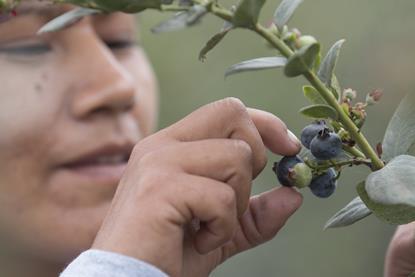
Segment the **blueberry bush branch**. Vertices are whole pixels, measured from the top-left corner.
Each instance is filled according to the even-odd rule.
[[[333,94],[316,75],[311,69],[307,69],[303,74],[306,79],[317,89],[326,102],[334,108],[338,114],[340,122],[344,125],[346,130],[350,133],[351,137],[355,140],[366,157],[371,159],[374,170],[381,169],[384,165],[382,161],[378,156],[360,130],[353,122],[350,118],[344,111]],[[284,56],[288,59],[294,55],[294,52],[278,37],[271,31],[257,22],[252,28],[258,34],[269,42],[273,46]],[[232,21],[233,16],[231,12],[210,1],[210,5],[207,5],[209,11],[213,14],[227,21]]]
[[[312,36],[302,35],[298,29],[288,29],[287,23],[303,0],[282,0],[274,14],[272,25],[266,27],[257,22],[265,0],[241,0],[229,9],[225,8],[216,0],[55,0],[54,3],[70,3],[80,7],[52,20],[41,29],[39,33],[55,31],[73,24],[87,15],[119,11],[127,13],[138,13],[152,8],[163,12],[176,12],[172,18],[154,27],[152,31],[156,33],[178,30],[195,25],[201,21],[204,16],[211,14],[225,21],[221,30],[210,38],[199,54],[199,60],[205,60],[207,53],[217,46],[228,33],[237,28],[244,28],[256,33],[282,56],[263,57],[235,64],[226,71],[225,76],[249,71],[283,67],[286,77],[302,76],[311,84],[303,87],[303,93],[313,104],[301,109],[300,113],[316,120],[302,130],[301,140],[304,147],[301,155],[283,158],[272,167],[281,184],[286,186],[309,187],[312,193],[319,197],[326,198],[334,193],[341,172],[345,166],[368,165],[372,171],[366,179],[357,185],[358,196],[331,218],[324,228],[340,227],[349,225],[373,213],[383,221],[394,224],[404,224],[415,220],[415,139],[415,96],[409,93],[398,108],[388,126],[382,143],[373,148],[361,131],[367,117],[366,109],[379,101],[382,93],[376,90],[368,94],[365,102],[353,103],[357,93],[351,89],[341,89],[334,71],[344,39],[337,41],[322,59],[319,42]],[[7,19],[19,1],[13,0],[0,0],[0,18]]]

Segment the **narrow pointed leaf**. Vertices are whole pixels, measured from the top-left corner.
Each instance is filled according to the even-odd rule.
[[[251,28],[255,26],[258,21],[258,18],[261,10],[265,2],[265,0],[242,0],[241,2],[236,9],[236,10],[233,17],[233,22],[232,22],[235,27]]]
[[[415,93],[407,94],[403,99],[391,119],[386,130],[382,145],[383,152],[382,158],[388,161],[396,156],[404,154],[411,154],[415,155]]]
[[[345,41],[344,39],[337,41],[329,50],[322,62],[319,70],[318,73],[319,78],[328,86],[332,86],[332,75],[333,77],[335,67],[339,56],[340,50],[342,46]]]
[[[95,14],[100,13],[100,11],[92,9],[84,8],[76,8],[59,16],[50,21],[43,26],[38,32],[38,34],[42,34],[45,33],[58,31],[70,26],[71,25],[77,22],[86,16],[87,16]]]
[[[233,65],[229,68],[227,69],[225,73],[225,77],[238,73],[249,71],[254,71],[266,69],[282,67],[285,66],[287,60],[283,57],[262,57],[264,58],[260,58],[244,61],[240,63]]]
[[[285,75],[289,77],[295,77],[305,73],[313,68],[314,63],[320,51],[320,46],[317,42],[304,47],[300,49],[291,56],[288,60],[284,70]]]
[[[301,108],[300,113],[308,117],[314,118],[317,119],[331,118],[335,120],[337,119],[337,113],[335,109],[330,106],[323,104],[315,104],[317,105],[312,105],[307,107]]]
[[[184,12],[180,12],[176,14],[171,18],[167,20],[152,28],[151,31],[154,33],[158,33],[175,31],[187,28],[196,24],[199,23],[202,17],[207,14],[207,10],[205,6],[200,5],[196,5]]]
[[[372,173],[368,177],[365,182],[359,184],[357,188],[359,195],[371,211],[381,220],[391,224],[404,224],[415,221],[415,157],[406,155],[402,155],[393,159],[382,169]]]
[[[231,29],[226,29],[216,34],[208,40],[206,44],[202,49],[199,54],[199,60],[203,62],[204,61],[206,60],[206,56],[209,51],[210,51],[220,43],[226,35]]]
[[[171,4],[173,0],[93,0],[95,1],[87,0],[59,0],[59,2],[65,3],[69,3],[86,8],[90,8],[99,10],[103,12],[116,12],[133,13],[137,13],[142,11],[146,9],[160,9],[162,4]]]
[[[278,7],[274,14],[274,22],[278,29],[281,30],[287,23],[294,13],[295,11],[298,7],[303,1],[304,0],[283,0]]]
[[[328,220],[323,229],[343,227],[351,225],[360,220],[368,216],[372,213],[363,202],[360,197],[356,197],[349,203],[345,207],[340,210]]]
[[[338,79],[334,73],[332,76],[331,82],[330,89],[334,96],[337,100],[340,100],[341,96],[341,87],[339,82]]]
[[[306,85],[307,86],[303,86],[303,90],[304,96],[310,100],[313,104],[327,104],[326,102],[320,94],[314,87]]]

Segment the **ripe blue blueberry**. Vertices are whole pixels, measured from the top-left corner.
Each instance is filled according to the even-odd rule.
[[[309,185],[312,179],[312,172],[310,168],[306,165],[300,157],[296,156],[284,156],[278,163],[274,163],[273,171],[275,172],[280,183],[284,186],[295,186],[300,188],[305,187]]]
[[[315,158],[322,160],[327,160],[332,159],[338,156],[342,151],[342,142],[340,137],[336,133],[332,132],[327,128],[322,129],[315,138],[310,142],[310,148],[311,152]]]
[[[305,148],[310,149],[310,144],[313,138],[318,135],[319,132],[325,128],[327,128],[326,123],[324,120],[318,120],[320,121],[316,121],[309,125],[308,125],[302,130],[301,135],[301,141],[304,147],[307,147]]]
[[[326,198],[332,195],[335,191],[337,182],[336,177],[336,171],[332,168],[330,168],[327,172],[321,175],[315,176],[312,180],[309,186],[310,189],[313,194],[318,197],[322,198]]]

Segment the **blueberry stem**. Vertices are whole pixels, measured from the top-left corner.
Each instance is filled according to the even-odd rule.
[[[304,161],[308,167],[315,171],[323,171],[328,169],[332,167],[339,168],[343,167],[344,166],[356,166],[364,164],[370,167],[372,163],[370,159],[359,158],[355,158],[353,159],[341,161],[330,160],[329,163],[322,164],[320,165],[316,165],[312,163],[311,164],[309,160],[304,160]]]
[[[187,11],[191,8],[187,6],[173,5],[161,5],[161,11],[174,12]]]
[[[366,158],[364,154],[359,150],[355,147],[353,147],[346,145],[343,144],[343,150],[347,152],[353,156],[356,157],[362,158]]]

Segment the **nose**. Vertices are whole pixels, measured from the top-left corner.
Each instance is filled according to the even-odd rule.
[[[92,27],[85,26],[78,28],[73,28],[65,32],[73,32],[65,35],[67,42],[65,47],[67,52],[66,59],[72,69],[69,88],[71,100],[70,108],[71,112],[75,117],[84,118],[101,111],[112,112],[124,112],[131,109],[135,103],[135,89],[132,75],[124,67],[108,47],[102,41],[92,29]]]

